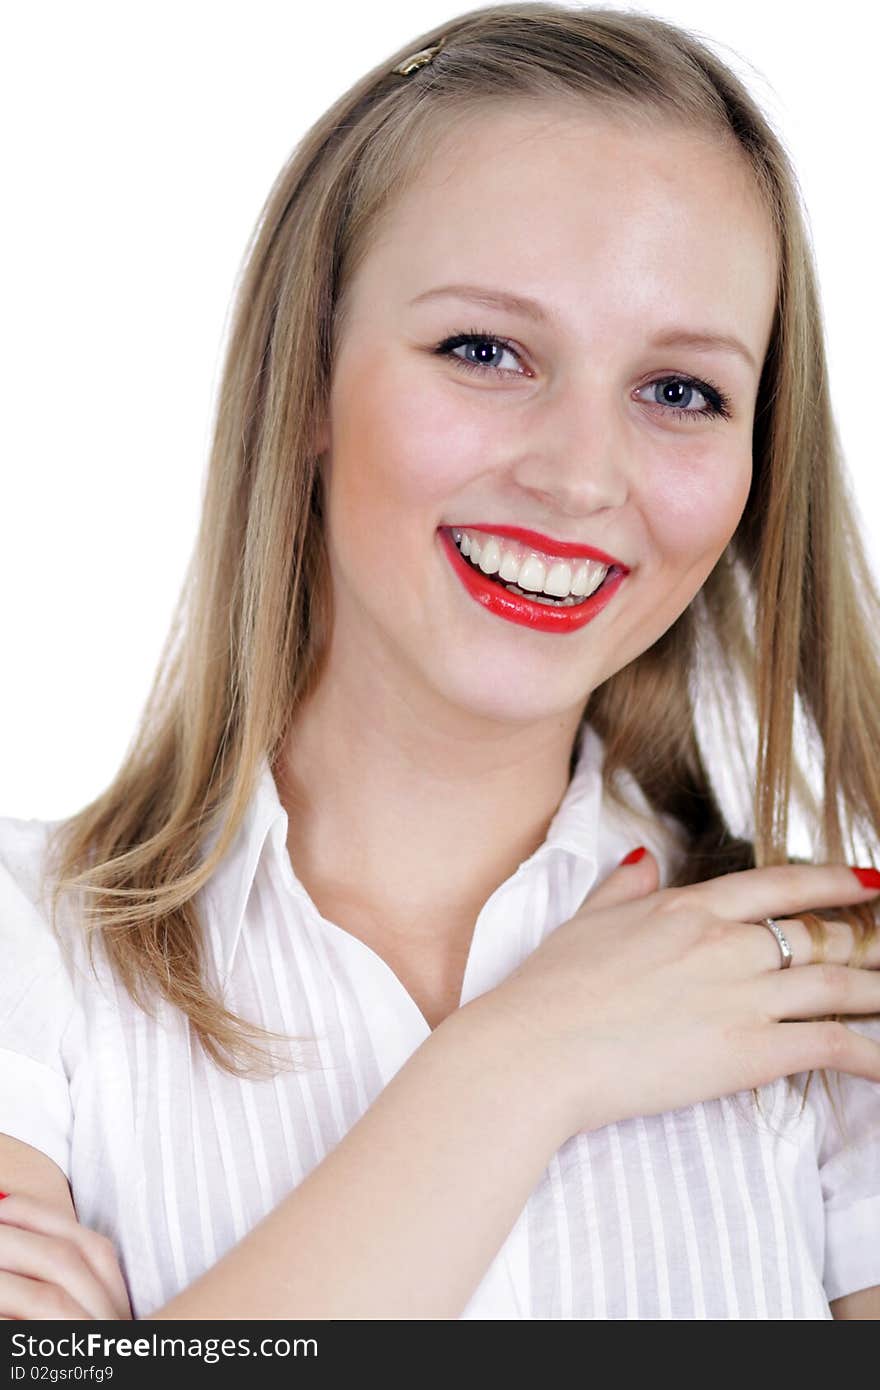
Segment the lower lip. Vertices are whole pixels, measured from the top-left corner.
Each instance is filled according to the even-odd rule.
[[[510,591],[493,582],[462,556],[448,528],[442,527],[437,530],[451,564],[467,592],[489,612],[507,620],[541,632],[552,633],[569,633],[583,627],[601,612],[617,591],[626,575],[623,571],[610,571],[601,587],[582,604],[554,607],[529,600]]]

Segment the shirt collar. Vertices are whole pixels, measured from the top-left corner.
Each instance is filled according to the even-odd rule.
[[[263,856],[268,856],[288,886],[302,896],[306,892],[296,875],[287,850],[288,815],[281,802],[268,757],[264,754],[259,763],[253,792],[241,825],[221,862],[202,891],[209,900],[211,920],[217,923],[218,939],[214,942],[221,978],[224,982],[235,954],[253,884]],[[600,808],[602,743],[592,727],[585,724],[573,774],[541,845],[515,872],[521,873],[537,860],[555,852],[572,854],[596,867]],[[204,854],[215,844],[220,832],[215,830],[205,843]]]
[[[599,825],[601,793],[602,742],[593,728],[586,723],[582,726],[580,747],[577,753],[573,774],[537,854],[558,850],[570,853],[580,858],[596,860],[596,839]]]
[[[252,794],[242,821],[227,851],[202,890],[208,902],[209,922],[216,924],[214,946],[220,978],[224,982],[232,962],[259,864],[267,849],[274,849],[277,857],[282,863],[286,860],[288,877],[294,877],[286,847],[288,817],[280,799],[268,758],[264,753],[259,761]],[[205,840],[203,854],[207,855],[220,836],[218,828]]]

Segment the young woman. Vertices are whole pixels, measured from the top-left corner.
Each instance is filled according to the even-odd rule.
[[[271,191],[246,262],[223,376],[201,528],[185,594],[141,730],[111,787],[65,822],[0,821],[0,1189],[0,1310],[6,1318],[814,1318],[880,1316],[880,946],[874,916],[880,799],[877,625],[880,610],[835,441],[814,269],[792,172],[777,138],[736,77],[687,32],[634,13],[529,3],[473,11],[419,37],[349,90],[303,139]],[[754,809],[749,839],[733,834],[713,789],[726,771],[748,778]],[[825,781],[818,805],[792,753],[796,708],[822,748]],[[728,770],[704,762],[694,710],[714,685],[725,697],[715,717]],[[813,820],[815,859],[788,862],[788,804],[796,794]],[[757,722],[753,762],[733,758],[749,709]]]

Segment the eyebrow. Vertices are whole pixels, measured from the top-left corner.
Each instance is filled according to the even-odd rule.
[[[554,315],[536,299],[504,290],[475,285],[456,283],[433,288],[418,295],[409,301],[410,305],[441,297],[461,298],[493,308],[521,314],[542,325],[554,323]],[[673,327],[654,336],[649,342],[649,346],[691,348],[697,350],[721,350],[742,356],[756,371],[758,366],[752,353],[739,339],[731,335]]]

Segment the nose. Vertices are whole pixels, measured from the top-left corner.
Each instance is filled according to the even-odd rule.
[[[540,404],[531,417],[512,474],[519,487],[537,497],[550,512],[573,517],[586,516],[602,510],[622,507],[629,494],[630,476],[623,416],[612,388],[607,384],[587,383],[581,373]]]

